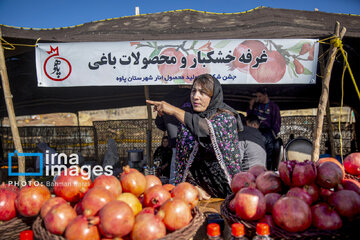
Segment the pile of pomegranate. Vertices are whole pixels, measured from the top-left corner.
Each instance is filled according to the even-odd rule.
[[[53,191],[55,195],[51,196],[49,189],[43,185],[33,186],[31,183],[20,190],[12,185],[1,185],[0,194],[0,221],[7,221],[19,214],[26,217],[41,216],[45,227],[50,233],[62,236],[69,240],[125,239],[142,240],[155,239],[164,237],[169,233],[187,226],[192,220],[192,209],[198,204],[198,190],[189,183],[181,183],[176,186],[169,184],[162,185],[161,179],[153,175],[145,176],[137,170],[126,166],[123,172],[119,177],[103,175],[99,176],[92,182],[80,174],[72,177],[64,172],[55,180]]]
[[[240,172],[233,177],[231,184],[231,188],[234,194],[234,198],[229,202],[229,209],[237,215],[241,219],[249,221],[255,221],[268,223],[272,227],[279,227],[289,232],[302,232],[311,227],[322,230],[338,230],[345,224],[358,222],[360,211],[360,184],[357,180],[351,179],[345,179],[345,171],[356,176],[360,176],[360,153],[353,153],[344,158],[344,165],[334,158],[323,158],[315,163],[308,161],[300,162],[293,160],[281,162],[279,166],[279,172],[268,171],[262,166],[257,165],[250,168],[248,172]]]

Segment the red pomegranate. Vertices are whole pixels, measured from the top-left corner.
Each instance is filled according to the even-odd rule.
[[[122,174],[120,179],[123,190],[123,192],[129,192],[133,194],[138,197],[143,193],[144,193],[146,186],[146,179],[144,175],[135,169],[131,169],[129,166],[125,166]]]
[[[182,73],[182,69],[181,71],[180,67],[182,65],[181,60],[184,55],[183,54],[180,50],[176,50],[175,48],[165,48],[159,55],[159,56],[164,55],[164,56],[168,56],[169,58],[174,57],[176,58],[176,63],[174,64],[166,64],[166,63],[158,65],[158,69],[161,75],[166,76],[173,76],[179,74],[180,70]]]
[[[235,213],[236,212],[235,205],[235,198],[234,198],[230,201],[229,206],[230,211]]]
[[[269,214],[265,215],[265,216],[256,222],[261,223],[265,223],[269,225],[271,227],[269,228],[274,228],[276,225],[273,219],[272,215]]]
[[[21,189],[15,201],[15,205],[17,210],[20,215],[27,217],[32,217],[38,215],[40,211],[42,206],[51,196],[50,192],[48,188],[41,184],[37,184],[31,181],[29,185],[22,188]]]
[[[316,180],[316,183],[320,186],[324,188],[328,188],[328,189],[337,187],[337,185],[341,183],[344,177],[342,170],[338,165],[332,162],[328,161],[326,161],[317,166],[317,170],[318,172]]]
[[[51,208],[56,205],[60,203],[66,203],[66,202],[63,198],[59,197],[53,197],[49,199],[42,205],[40,212],[40,216],[43,218],[44,218]]]
[[[99,214],[100,220],[99,229],[103,236],[107,238],[112,238],[121,237],[125,236],[130,233],[135,222],[135,218],[132,209],[124,202],[117,200],[115,200],[108,203],[100,210]]]
[[[322,163],[328,161],[332,162],[336,164],[342,169],[344,177],[345,175],[345,171],[344,166],[335,158],[331,157],[327,157],[325,158],[321,158],[316,162],[316,166],[318,166]]]
[[[156,185],[158,185],[162,186],[162,182],[161,181],[157,176],[153,175],[147,175],[145,176],[146,180],[146,186],[145,190],[146,190]]]
[[[250,187],[254,187],[256,186],[255,179],[254,175],[248,172],[240,172],[236,174],[235,175],[232,179],[230,187],[231,187],[232,192],[236,194],[240,189]]]
[[[144,192],[144,205],[147,207],[152,207],[156,208],[159,207],[165,202],[172,197],[171,196],[171,195],[166,189],[159,185],[156,185],[148,189]]]
[[[250,68],[250,73],[251,75],[257,82],[262,83],[275,83],[281,80],[283,77],[285,73],[286,69],[286,62],[284,58],[279,52],[275,51],[266,51],[267,57],[267,61],[268,62],[262,63],[256,68],[252,67],[254,66],[253,64]]]
[[[357,181],[353,179],[345,179],[342,181],[342,185],[344,189],[348,190],[352,190],[358,193],[359,195],[360,193],[360,183]]]
[[[275,222],[278,226],[290,232],[299,232],[304,231],[309,228],[312,222],[312,218],[311,211],[309,205],[299,198],[291,197],[285,197],[280,199],[274,204],[273,209],[272,215]]]
[[[310,43],[304,43],[302,46],[302,47],[300,51],[299,55],[303,55],[310,51],[311,47]]]
[[[166,184],[162,186],[171,193],[171,192],[175,187],[175,185],[171,184]]]
[[[6,189],[16,192],[14,193],[19,193],[20,189],[17,187],[11,184],[5,184],[4,182],[0,185],[0,189]]]
[[[337,212],[327,204],[325,203],[319,203],[311,207],[312,217],[312,225],[317,228],[323,230],[336,230],[341,228],[342,226],[342,222],[341,218]]]
[[[199,194],[197,189],[191,184],[187,182],[183,182],[179,184],[172,190],[171,195],[172,198],[177,198],[181,199],[190,204],[191,208],[193,208],[198,204],[199,198]]]
[[[285,184],[289,186],[295,186],[299,187],[313,183],[315,180],[317,175],[317,171],[316,167],[313,162],[307,160],[303,162],[298,162],[294,160],[289,160],[291,161],[280,162],[279,167],[279,173],[280,177]]]
[[[137,218],[144,214],[150,214],[155,215],[155,208],[151,207],[146,207],[144,208],[136,215],[135,220],[135,222]]]
[[[266,212],[271,214],[272,212],[273,205],[274,205],[276,201],[280,199],[282,196],[281,194],[277,193],[269,193],[264,196],[265,197],[266,207]]]
[[[297,74],[303,74],[304,72],[304,67],[302,63],[300,63],[296,58],[295,60],[294,58],[293,63],[295,66],[295,70]]]
[[[312,198],[303,188],[297,187],[293,187],[286,193],[286,197],[296,197],[301,199],[305,202],[310,206],[311,206],[312,202]]]
[[[86,217],[82,216],[78,216],[70,222],[66,228],[65,233],[65,238],[68,240],[100,240],[100,235],[97,226],[91,224]]]
[[[309,52],[308,59],[309,60],[313,60],[314,58],[314,52],[315,44],[313,44]]]
[[[357,176],[360,175],[360,152],[355,152],[350,154],[346,157],[345,157],[344,161],[343,165],[344,164],[345,171],[350,174],[353,175]]]
[[[188,203],[187,203],[180,199],[174,198],[175,199],[170,199],[163,204],[160,208],[159,212],[157,214],[162,220],[166,227],[169,231],[174,231],[182,228],[188,225],[192,219],[191,209]]]
[[[79,172],[77,173],[79,174],[73,174],[74,170],[71,170],[70,167],[67,171],[63,171],[56,179],[54,185],[54,192],[56,196],[64,198],[67,201],[73,203],[78,202],[85,194],[88,190],[91,184],[91,180],[90,179],[86,179],[86,177]]]
[[[131,233],[131,239],[134,240],[152,240],[165,237],[166,233],[166,228],[163,222],[159,218],[154,215],[150,214],[145,214],[138,218],[139,217],[137,217]]]
[[[249,173],[253,174],[256,179],[257,177],[258,176],[262,173],[268,170],[264,167],[266,166],[260,165],[255,165],[251,167],[250,167],[248,171]]]
[[[265,215],[266,209],[266,203],[264,195],[258,190],[255,188],[242,188],[235,196],[235,205],[236,215],[246,220],[257,220],[261,218]]]
[[[334,191],[330,189],[320,187],[319,192],[320,197],[322,200],[327,202],[328,198],[334,193]]]
[[[338,213],[342,216],[349,218],[351,218],[357,216],[360,212],[360,195],[355,192],[351,190],[341,190],[336,192],[335,192],[329,197],[328,201],[329,205],[333,206]]]
[[[44,224],[46,228],[49,232],[54,234],[61,235],[63,234],[67,226],[72,220],[76,218],[76,213],[74,209],[67,203],[59,203],[51,208],[48,212],[44,218]]]
[[[319,198],[319,191],[320,191],[318,186],[314,183],[313,183],[309,185],[305,185],[301,188],[310,195],[312,200],[312,203],[316,202]]]
[[[111,192],[114,196],[115,199],[118,196],[122,193],[122,189],[120,181],[114,176],[110,175],[110,176],[105,175],[101,175],[94,180],[90,187],[91,188],[96,187],[100,187],[98,186],[104,187]]]
[[[81,202],[81,204],[83,215],[87,217],[91,216],[95,216],[103,206],[113,200],[114,200],[114,195],[109,191],[105,189],[107,188],[101,187],[94,187],[87,192],[83,198]]]
[[[16,215],[15,200],[17,196],[17,193],[13,191],[6,188],[2,188],[1,190],[0,188],[0,221],[7,221],[12,219],[17,216]]]
[[[271,171],[267,171],[265,172],[260,174],[256,179],[256,185],[257,189],[261,191],[264,195],[268,193],[275,192],[280,192],[282,189],[282,183],[280,177],[275,172]]]

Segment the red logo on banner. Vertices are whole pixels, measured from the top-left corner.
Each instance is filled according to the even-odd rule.
[[[58,47],[54,48],[50,45],[50,51],[46,51],[50,56],[45,60],[44,65],[44,71],[47,77],[52,80],[55,81],[63,81],[69,77],[71,73],[72,69],[70,62],[66,59],[62,57],[59,56],[59,52]]]

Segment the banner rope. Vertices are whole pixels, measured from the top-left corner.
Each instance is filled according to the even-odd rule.
[[[34,45],[28,44],[20,44],[10,43],[4,39],[5,38],[0,37],[0,41],[3,48],[3,49],[8,50],[14,50],[16,49],[15,46],[33,47],[37,47],[38,41],[39,43],[40,38],[37,39]],[[6,46],[5,46],[3,45],[8,45]],[[8,46],[9,46],[10,47],[6,47]]]

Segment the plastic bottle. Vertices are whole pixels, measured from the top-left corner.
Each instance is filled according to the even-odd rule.
[[[23,230],[25,231],[20,232],[19,239],[20,240],[33,240],[33,231],[31,230]]]
[[[249,239],[245,237],[245,229],[243,224],[239,223],[233,223],[231,227],[231,233],[232,235],[231,240],[247,240]]]
[[[221,240],[222,238],[221,239],[220,225],[216,223],[211,223],[207,225],[207,234],[208,240]]]
[[[270,235],[269,225],[265,223],[258,223],[256,229],[256,236],[254,236],[253,240],[271,240]]]

